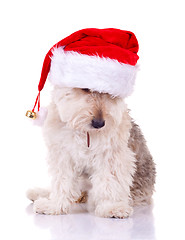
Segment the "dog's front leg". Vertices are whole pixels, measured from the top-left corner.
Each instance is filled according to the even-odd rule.
[[[132,176],[135,170],[134,166],[135,158],[128,148],[127,151],[123,154],[114,159],[107,159],[102,161],[102,158],[99,162],[99,168],[97,168],[91,178],[92,186],[93,186],[89,196],[90,210],[92,206],[95,210],[95,215],[102,217],[109,217],[124,218],[129,216],[132,214],[133,210],[130,203],[130,187],[132,183]]]
[[[69,155],[63,152],[61,156],[56,160],[56,158],[54,162],[51,161],[49,162],[50,166],[50,171],[52,175],[52,178],[51,191],[49,199],[47,198],[40,198],[34,201],[34,211],[37,213],[55,215],[61,214],[65,214],[69,213],[70,210],[72,205],[73,204],[78,200],[81,195],[80,187],[79,186],[78,181],[78,177],[73,170],[72,162]],[[65,155],[65,159],[63,159],[64,157]]]

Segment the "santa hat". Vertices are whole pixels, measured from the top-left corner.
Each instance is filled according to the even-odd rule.
[[[113,96],[118,96],[124,98],[128,96],[132,93],[137,69],[136,63],[139,58],[137,54],[139,46],[138,47],[138,42],[135,36],[132,32],[112,28],[106,29],[89,28],[80,30],[63,39],[53,46],[48,52],[44,60],[40,80],[38,87],[39,92],[32,110],[27,112],[28,117],[35,119],[37,115],[35,111],[36,106],[38,106],[37,114],[40,109],[40,93],[44,86],[48,76],[53,85],[56,85],[60,87],[86,88],[103,93],[107,93]]]

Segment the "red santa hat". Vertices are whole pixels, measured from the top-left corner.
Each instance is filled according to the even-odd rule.
[[[137,54],[139,46],[138,47],[138,42],[135,36],[132,32],[112,28],[104,29],[89,28],[80,30],[63,39],[53,46],[48,52],[44,60],[40,80],[38,87],[39,92],[33,109],[27,115],[31,118],[36,118],[35,108],[38,104],[38,112],[40,109],[40,93],[44,86],[47,78],[48,77],[53,85],[56,85],[60,87],[85,88],[89,88],[93,91],[97,91],[101,93],[107,93],[113,96],[118,96],[124,98],[128,96],[132,93],[137,69],[136,63],[139,58]]]

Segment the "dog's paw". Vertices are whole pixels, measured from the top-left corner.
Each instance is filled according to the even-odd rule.
[[[69,211],[70,210],[71,204],[67,203],[65,205],[60,204],[57,202],[53,200],[45,198],[41,198],[35,201],[34,200],[33,209],[35,213],[50,215],[54,215],[67,214]]]
[[[44,198],[41,198],[39,199],[34,202],[33,209],[35,213],[51,215],[57,215],[62,214],[62,211],[60,207],[57,207],[57,204],[54,204],[54,202],[48,199]]]
[[[36,188],[34,189],[29,189],[26,194],[27,198],[31,200],[32,201],[34,201],[40,198],[49,198],[50,193],[49,190],[44,189],[40,188]]]
[[[133,208],[129,206],[126,206],[125,203],[121,202],[115,203],[108,203],[104,202],[104,203],[97,206],[95,210],[95,215],[100,217],[109,218],[126,218],[132,215],[133,211]]]

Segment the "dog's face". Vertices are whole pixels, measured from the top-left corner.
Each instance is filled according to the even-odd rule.
[[[89,89],[69,88],[55,88],[54,93],[54,101],[57,106],[60,118],[62,122],[66,123],[68,127],[79,130],[84,131],[92,131],[96,130],[101,131],[111,129],[120,124],[123,116],[124,111],[126,111],[126,107],[123,99],[117,97],[113,98],[108,94],[103,93],[93,92]]]

